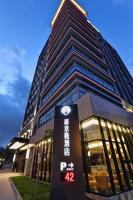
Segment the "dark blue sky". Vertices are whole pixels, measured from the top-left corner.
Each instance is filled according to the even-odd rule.
[[[18,130],[19,130],[22,119],[28,92],[34,72],[38,56],[43,46],[46,41],[51,30],[50,22],[61,0],[51,0],[47,1],[43,0],[0,0],[0,146],[6,144],[11,137],[16,135]],[[100,31],[107,40],[116,48],[129,70],[133,74],[133,0],[77,0],[88,12],[88,18]]]

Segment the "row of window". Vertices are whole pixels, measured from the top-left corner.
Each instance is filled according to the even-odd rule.
[[[54,73],[54,77],[59,71],[61,67],[63,66],[61,66],[62,64],[69,56],[70,56],[73,51],[77,52],[79,54],[83,57],[88,61],[93,64],[100,69],[104,70],[102,66],[100,65],[95,61],[93,60],[95,59],[90,59],[92,58],[85,55],[86,54],[80,53],[82,52],[75,47],[72,47],[65,55],[61,61],[60,63],[59,61],[59,65],[60,67],[57,67]],[[46,81],[45,88],[50,84],[50,82],[53,78],[53,76],[51,76],[51,77],[47,82]]]
[[[71,92],[70,92],[55,105],[69,105],[71,104],[82,96],[87,93],[87,90],[78,86],[77,87],[71,90]],[[39,120],[39,127],[41,126],[54,117],[54,107],[42,116],[41,117]]]
[[[95,81],[108,89],[112,91],[114,91],[114,87],[108,83],[97,76],[95,75],[91,72],[81,66],[77,65],[78,64],[73,64],[63,75],[50,91],[43,97],[42,96],[41,105],[42,105],[50,98],[63,83],[67,80],[69,76],[73,74],[75,71],[79,72]]]

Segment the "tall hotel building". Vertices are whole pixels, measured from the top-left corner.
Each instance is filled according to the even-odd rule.
[[[133,199],[132,193],[133,185],[133,79],[116,51],[103,37],[100,33],[91,23],[87,18],[87,12],[74,0],[62,0],[58,9],[51,23],[52,27],[51,33],[39,57],[32,84],[25,113],[22,127],[18,137],[13,138],[8,145],[10,149],[17,149],[14,159],[18,166],[18,170],[22,170],[25,175],[29,175],[34,179],[46,182],[50,182],[51,168],[52,144],[54,121],[54,108],[58,105],[64,105],[77,104],[78,108],[80,127],[82,151],[83,168],[83,172],[85,179],[85,183],[86,193],[95,195],[106,196],[129,195],[128,199]]]

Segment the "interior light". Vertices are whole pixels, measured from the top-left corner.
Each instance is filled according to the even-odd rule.
[[[88,151],[88,157],[92,156],[91,155],[90,151]]]
[[[96,142],[88,144],[89,149],[93,148],[102,147],[103,145],[103,143],[101,142]]]
[[[96,119],[92,119],[87,121],[83,123],[82,124],[82,128],[86,128],[93,125],[98,125],[98,120]]]

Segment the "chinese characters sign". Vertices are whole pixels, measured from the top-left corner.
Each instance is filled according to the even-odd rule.
[[[69,128],[69,119],[64,119],[64,156],[70,156],[70,141]]]
[[[81,144],[79,128],[78,114],[77,105],[72,105],[70,106],[57,106],[55,109],[54,131],[53,140],[53,152],[52,163],[51,184],[51,200],[59,200],[63,199],[68,200],[83,200],[84,198],[84,186],[83,170],[82,163]]]

